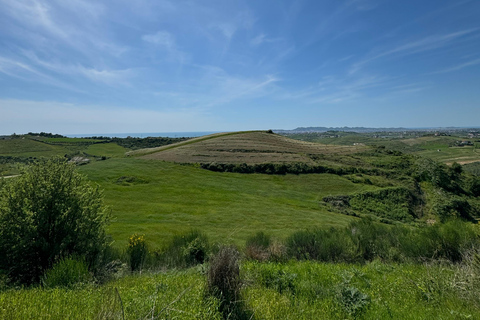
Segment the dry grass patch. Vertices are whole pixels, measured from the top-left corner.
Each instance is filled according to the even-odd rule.
[[[245,132],[226,135],[220,135],[207,139],[199,140],[198,142],[186,144],[180,144],[159,150],[153,153],[142,156],[142,158],[186,163],[208,163],[212,162],[225,163],[245,163],[249,164],[266,163],[283,163],[296,162],[313,163],[311,159],[308,155],[331,154],[351,154],[362,150],[366,147],[358,146],[339,146],[314,143],[295,140],[279,135],[263,132]]]

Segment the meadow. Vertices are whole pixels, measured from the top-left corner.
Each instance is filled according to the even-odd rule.
[[[107,229],[113,243],[103,261],[82,280],[67,286],[46,277],[41,283],[28,287],[14,286],[0,271],[0,319],[11,319],[345,319],[480,319],[480,255],[479,251],[480,233],[475,222],[479,215],[478,180],[469,174],[478,171],[477,165],[446,166],[428,157],[447,163],[455,159],[476,160],[476,146],[452,147],[453,137],[428,137],[382,140],[382,145],[369,146],[375,138],[353,135],[322,139],[321,143],[294,140],[266,132],[241,132],[208,136],[145,149],[140,146],[168,142],[130,139],[117,142],[101,139],[74,139],[54,137],[33,138],[28,136],[0,141],[0,175],[16,174],[20,165],[45,157],[60,156],[72,159],[77,156],[89,158],[90,163],[76,167],[94,185],[103,190],[105,202],[113,218]],[[211,292],[208,275],[222,245],[232,245],[239,250],[239,290],[230,313],[224,313],[225,300]],[[140,258],[134,265],[133,239],[141,239]],[[66,278],[75,276],[62,274],[54,267],[45,274]]]
[[[104,189],[106,202],[114,214],[115,219],[109,228],[109,232],[120,246],[124,246],[129,236],[134,232],[145,234],[155,248],[161,247],[172,235],[182,233],[193,228],[200,229],[215,241],[230,242],[241,244],[248,237],[259,231],[267,230],[276,236],[281,237],[295,230],[317,226],[321,227],[344,226],[353,218],[348,216],[334,213],[319,205],[322,197],[377,189],[375,186],[354,183],[346,178],[330,174],[294,175],[272,175],[211,172],[194,166],[189,166],[160,161],[128,158],[126,159],[111,159],[80,167],[80,171]]]

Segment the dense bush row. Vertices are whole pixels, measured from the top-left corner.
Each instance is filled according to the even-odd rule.
[[[96,136],[85,138],[87,139],[98,140],[102,140],[107,143],[115,143],[125,148],[133,150],[147,148],[151,148],[158,147],[179,142],[189,139],[185,137],[176,138],[164,137],[149,137],[143,138],[129,137],[123,138],[115,137],[111,137]]]
[[[300,174],[323,173],[327,173],[340,175],[344,175],[358,173],[363,173],[375,175],[379,175],[379,171],[375,169],[367,169],[352,167],[330,167],[319,165],[313,165],[305,163],[272,163],[250,164],[243,163],[239,164],[225,163],[217,163],[201,163],[200,167],[211,171],[220,172],[249,173],[276,174]]]
[[[369,219],[362,219],[351,223],[347,228],[315,229],[296,232],[288,237],[284,244],[284,256],[273,255],[272,252],[279,252],[277,243],[277,249],[270,246],[266,247],[264,239],[265,235],[252,237],[260,240],[247,242],[247,256],[256,260],[277,260],[281,259],[314,260],[328,262],[362,263],[376,259],[391,262],[421,262],[429,260],[447,260],[453,262],[459,262],[469,250],[480,247],[480,239],[475,227],[470,223],[454,220],[441,224],[416,228],[402,225],[388,225],[376,223]]]

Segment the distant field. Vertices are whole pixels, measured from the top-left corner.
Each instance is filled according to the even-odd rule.
[[[156,152],[142,156],[143,159],[151,159],[185,163],[208,163],[212,162],[227,163],[245,163],[249,164],[264,163],[279,163],[298,162],[311,163],[312,161],[308,155],[330,154],[350,154],[366,149],[362,146],[334,146],[300,141],[277,135],[264,132],[247,132],[220,136],[213,139],[207,139],[195,143],[181,144],[175,147],[171,146],[161,149]]]
[[[125,158],[96,162],[79,168],[94,182],[98,183],[105,192],[105,198],[115,218],[109,230],[118,245],[124,246],[129,236],[134,233],[146,234],[149,241],[156,247],[162,246],[172,235],[187,231],[192,228],[197,228],[204,232],[214,241],[241,243],[249,236],[259,231],[267,231],[271,234],[281,238],[296,230],[314,227],[345,226],[352,218],[348,216],[330,212],[318,204],[324,196],[350,193],[358,191],[377,189],[376,187],[352,182],[346,178],[335,175],[325,174],[295,175],[276,175],[217,173],[194,167],[159,161]]]
[[[92,144],[104,141],[102,140],[93,139],[79,138],[40,138],[39,140],[43,141],[47,143],[54,144]]]
[[[0,140],[0,156],[30,157],[49,157],[60,154],[64,153],[68,150],[61,146],[57,146],[51,145],[37,141],[27,138],[17,138],[15,139]]]
[[[347,146],[351,146],[355,144],[362,144],[374,146],[383,145],[387,148],[400,151],[406,153],[411,153],[430,158],[448,164],[455,162],[465,164],[480,161],[480,143],[476,142],[472,139],[467,139],[463,137],[451,136],[427,136],[403,139],[399,138],[389,138],[387,134],[374,138],[370,135],[355,133],[350,133],[338,132],[337,137],[333,137],[333,132],[331,137],[325,137],[326,134],[312,134],[314,133],[292,134],[288,136],[303,141],[308,141],[330,145]],[[462,141],[467,140],[474,142],[474,146],[466,146],[460,147],[454,146],[456,141]]]
[[[91,155],[97,156],[116,157],[122,157],[125,155],[126,149],[122,147],[115,143],[104,143],[100,144],[95,144],[88,146],[88,147],[85,151],[86,154]]]

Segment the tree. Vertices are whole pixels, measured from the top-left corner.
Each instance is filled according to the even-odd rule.
[[[30,284],[38,281],[44,272],[60,259],[73,255],[83,256],[91,268],[107,243],[105,227],[109,220],[109,216],[103,202],[103,196],[98,187],[91,186],[85,177],[78,173],[73,165],[60,158],[50,160],[37,162],[24,168],[20,176],[1,183],[0,190],[0,269],[7,273],[12,281],[24,284]]]

